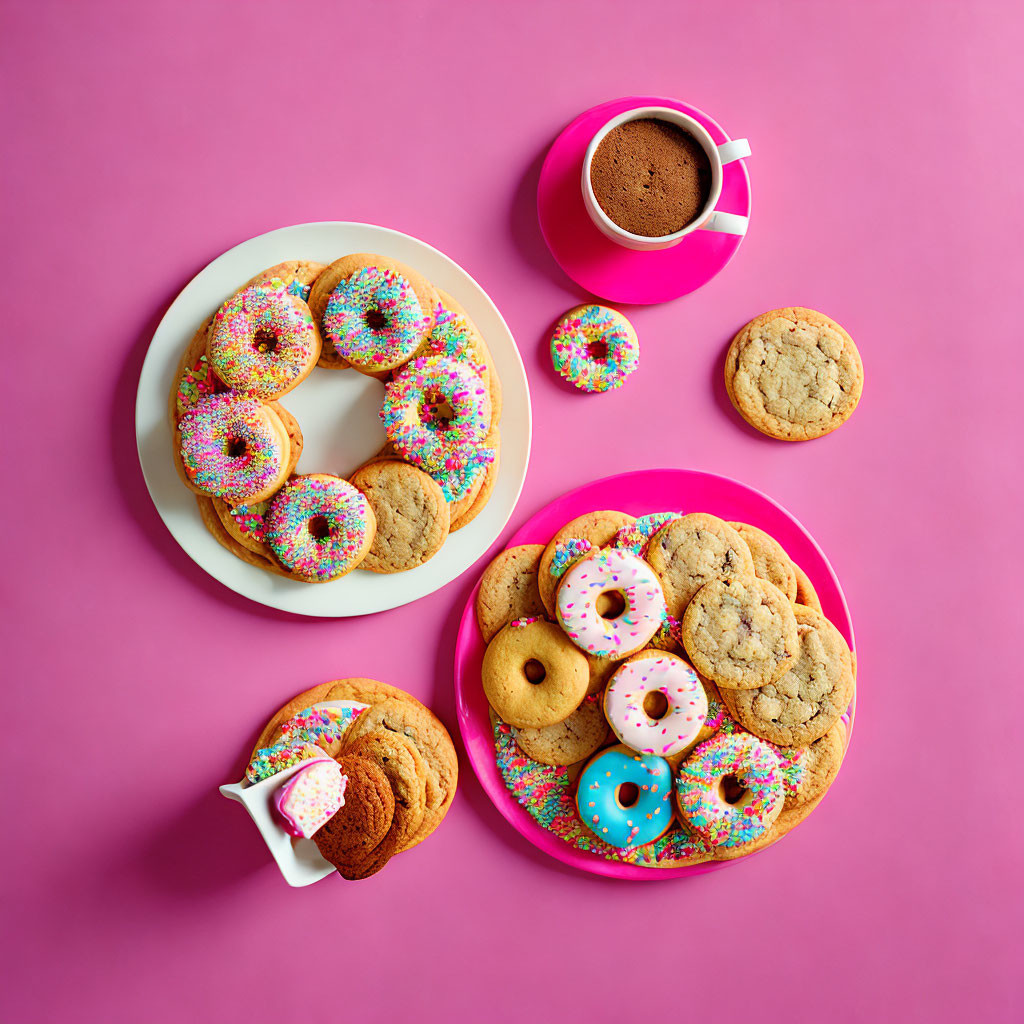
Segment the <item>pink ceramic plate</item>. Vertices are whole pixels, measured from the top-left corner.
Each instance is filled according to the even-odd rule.
[[[731,139],[714,120],[698,109],[678,100],[636,95],[606,102],[581,114],[555,140],[540,171],[537,199],[540,228],[553,257],[571,279],[595,295],[614,302],[644,304],[668,301],[698,289],[721,271],[737,251],[744,237],[698,229],[669,249],[642,252],[625,249],[604,236],[590,219],[584,207],[580,184],[584,155],[591,138],[613,116],[635,107],[658,106],[681,110],[705,127],[717,145]],[[751,204],[749,175],[742,159],[724,166],[722,194],[716,209],[749,217]]]
[[[605,478],[567,493],[534,515],[512,538],[508,546],[547,542],[562,525],[579,515],[595,510],[614,509],[635,515],[659,511],[709,512],[728,520],[738,520],[758,526],[773,535],[811,578],[825,613],[854,648],[852,620],[841,587],[824,554],[807,531],[790,513],[764,494],[729,478],[692,470],[666,469],[639,471]],[[736,862],[730,861],[663,869],[618,863],[572,847],[538,825],[508,791],[496,765],[493,735],[479,676],[484,646],[475,622],[475,589],[465,608],[457,640],[455,663],[456,704],[460,727],[471,764],[488,796],[507,820],[535,846],[559,860],[586,872],[618,878],[652,880],[697,874]],[[854,703],[850,710],[848,737],[852,734]]]

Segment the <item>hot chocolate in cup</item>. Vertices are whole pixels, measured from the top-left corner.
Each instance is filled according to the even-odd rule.
[[[583,162],[581,184],[585,208],[601,233],[624,247],[636,250],[668,249],[694,230],[709,230],[739,235],[746,234],[748,218],[715,210],[721,196],[724,164],[751,155],[746,139],[733,140],[717,146],[703,125],[680,111],[664,107],[641,107],[626,111],[609,120],[590,140]]]

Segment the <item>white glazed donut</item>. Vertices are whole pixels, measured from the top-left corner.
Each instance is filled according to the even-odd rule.
[[[579,648],[594,656],[620,659],[643,648],[663,624],[666,611],[666,602],[660,581],[650,566],[638,557],[622,550],[604,549],[574,564],[565,574],[556,594],[557,617],[565,632]],[[606,618],[597,611],[597,599],[602,593],[619,593],[626,605],[616,618]]]
[[[664,652],[644,652],[619,667],[608,684],[604,699],[605,714],[612,728],[622,743],[641,753],[667,757],[684,749],[695,741],[708,713],[707,696],[698,677],[690,665],[680,658]],[[653,718],[645,708],[645,698],[652,693],[662,693],[668,708],[660,718]]]

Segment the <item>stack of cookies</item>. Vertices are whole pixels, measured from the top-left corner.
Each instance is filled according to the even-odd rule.
[[[583,515],[561,528],[547,545],[525,545],[505,550],[486,568],[476,597],[476,618],[486,646],[481,682],[491,708],[497,764],[511,792],[538,823],[572,846],[611,860],[662,868],[739,857],[781,838],[815,808],[836,776],[843,758],[855,685],[855,660],[841,633],[824,615],[810,579],[771,535],[751,524],[725,521],[708,513],[655,512],[638,518],[608,509]]]
[[[296,696],[269,720],[256,745],[245,777],[253,785],[280,786],[275,802],[281,826],[292,836],[312,839],[325,859],[346,879],[362,879],[379,871],[394,856],[419,844],[441,825],[456,791],[458,768],[456,752],[443,723],[418,700],[398,688],[371,679],[352,678],[325,683]],[[320,772],[300,793],[290,791],[312,771]],[[298,765],[298,771],[281,784],[274,778]],[[333,773],[321,771],[325,759]]]
[[[300,582],[328,582],[358,567],[377,573],[403,572],[423,564],[440,550],[449,534],[471,523],[488,502],[497,477],[500,450],[501,386],[488,348],[479,330],[459,303],[407,266],[377,254],[353,254],[326,265],[300,259],[282,263],[257,274],[201,324],[184,351],[170,394],[174,463],[185,486],[195,493],[204,523],[223,546],[248,564]],[[295,473],[303,445],[301,426],[280,401],[316,369],[363,373],[385,382],[385,397],[380,413],[388,440],[383,450],[361,467],[317,467],[320,473]]]

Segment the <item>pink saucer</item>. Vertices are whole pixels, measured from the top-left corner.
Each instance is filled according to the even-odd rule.
[[[705,127],[717,145],[731,139],[713,119],[698,109],[677,100],[657,97],[635,96],[605,102],[581,114],[554,141],[541,168],[537,195],[538,215],[543,236],[556,261],[570,278],[592,293],[607,300],[629,304],[659,303],[680,297],[704,285],[728,264],[744,238],[712,231],[695,231],[670,249],[642,252],[625,249],[603,236],[590,219],[583,204],[580,183],[584,156],[591,138],[609,119],[630,108],[659,105],[683,111]],[[717,210],[749,216],[751,208],[750,180],[743,160],[736,160],[723,168],[723,189]]]
[[[584,512],[613,508],[634,515],[666,510],[707,511],[726,519],[746,522],[772,533],[809,576],[817,592],[824,611],[854,649],[853,628],[850,613],[836,575],[816,542],[792,515],[766,495],[729,478],[693,470],[663,469],[638,471],[605,478],[571,491],[539,511],[512,538],[507,546],[547,542],[562,525]],[[487,704],[480,681],[480,670],[485,647],[475,621],[475,588],[462,615],[455,652],[455,696],[460,728],[470,762],[485,791],[500,813],[533,845],[561,862],[590,873],[631,880],[656,880],[699,874],[738,863],[734,861],[711,862],[694,866],[660,869],[614,862],[572,847],[536,823],[508,791],[495,761],[495,748]],[[856,697],[848,713],[847,743],[851,738]]]

